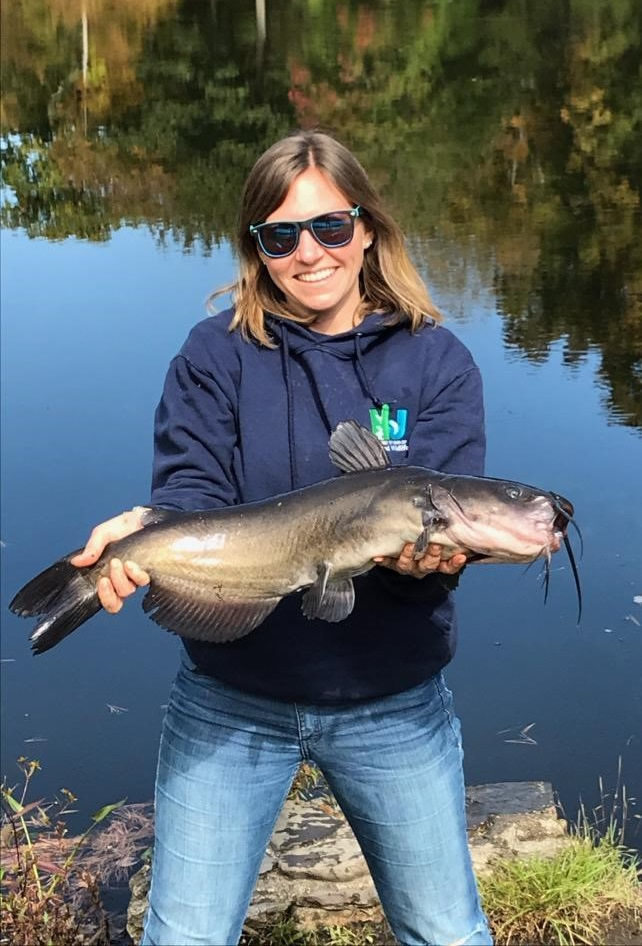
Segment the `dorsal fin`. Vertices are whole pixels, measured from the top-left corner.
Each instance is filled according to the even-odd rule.
[[[354,420],[347,420],[339,423],[332,433],[329,442],[329,455],[333,463],[343,472],[361,472],[387,468],[391,465],[385,449],[377,437]]]

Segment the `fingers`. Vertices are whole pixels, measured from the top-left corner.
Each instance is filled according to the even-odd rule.
[[[467,558],[465,554],[458,553],[447,560],[441,562],[438,569],[442,573],[452,575],[457,573],[467,562]]]
[[[80,567],[88,566],[95,563],[102,553],[105,546],[110,540],[109,538],[102,538],[102,534],[98,531],[103,527],[96,527],[92,532],[83,551],[70,559],[71,563],[75,566]]]
[[[138,587],[149,584],[150,576],[142,569],[133,562],[129,561],[124,563],[115,557],[110,563],[110,572],[109,577],[104,577],[99,580],[97,587],[97,592],[103,608],[110,613],[116,613],[121,610],[125,598],[134,593]]]
[[[441,557],[442,547],[435,544],[430,544],[423,555],[417,560],[415,556],[415,547],[413,543],[409,543],[404,546],[396,564],[397,569],[402,573],[412,575],[416,577],[421,577],[438,569],[441,561]]]
[[[110,579],[103,576],[99,581],[97,585],[97,591],[99,599],[104,609],[108,612],[114,614],[119,612],[123,605],[123,600],[118,596]]]
[[[138,586],[127,576],[122,561],[117,558],[113,558],[110,563],[110,575],[111,583],[116,593],[120,598],[124,598],[134,593]]]
[[[131,561],[126,561],[124,564],[125,571],[128,576],[134,583],[138,587],[147,586],[150,582],[150,575],[146,572],[135,563]]]
[[[406,574],[416,577],[422,577],[424,572],[420,571],[417,562],[414,557],[414,544],[408,543],[403,548],[398,558],[392,557],[378,556],[373,559],[374,562],[383,566],[393,569],[402,574]]]
[[[413,572],[415,564],[414,554],[414,545],[408,542],[403,548],[399,557],[378,556],[373,558],[374,562],[401,572],[406,573]]]
[[[442,560],[443,547],[436,544],[429,544],[421,558],[415,559],[414,546],[411,542],[404,546],[398,558],[380,556],[372,559],[378,564],[394,569],[400,573],[419,578],[423,577],[427,574],[437,571],[444,574],[452,575],[459,571],[467,561],[466,554],[458,553],[446,560]]]
[[[107,544],[122,538],[142,528],[141,519],[141,513],[138,508],[125,512],[100,524],[93,529],[83,551],[71,559],[71,563],[78,567],[88,566],[93,564],[99,559]]]
[[[104,609],[113,614],[121,610],[125,598],[134,593],[138,587],[149,584],[151,577],[133,561],[123,562],[115,556],[110,562],[108,575],[101,578],[96,586],[99,599]],[[92,530],[84,550],[69,561],[77,567],[90,566],[96,562],[110,543],[121,539],[142,528],[141,517],[141,509],[135,508],[98,525]]]
[[[441,546],[434,544],[429,544],[423,556],[417,562],[417,567],[421,575],[433,572],[439,569],[441,562],[441,557],[443,550]]]
[[[396,562],[396,566],[401,573],[408,573],[414,571],[415,566],[414,551],[414,545],[411,543],[407,543],[403,548]]]

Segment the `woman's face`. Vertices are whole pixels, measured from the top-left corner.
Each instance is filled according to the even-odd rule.
[[[274,283],[281,289],[287,299],[315,315],[314,329],[333,333],[347,331],[352,327],[354,315],[360,300],[359,275],[362,267],[364,251],[372,241],[372,235],[357,217],[352,241],[344,246],[331,249],[321,246],[308,230],[302,230],[297,248],[287,257],[275,259],[260,254]],[[338,188],[318,168],[310,167],[300,174],[293,182],[283,202],[266,218],[266,222],[307,220],[318,215],[334,211],[351,209],[352,204]]]

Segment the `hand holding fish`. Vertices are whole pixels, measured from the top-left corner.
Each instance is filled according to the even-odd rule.
[[[137,506],[96,526],[92,531],[84,549],[70,560],[75,567],[91,566],[98,560],[109,543],[126,537],[143,528],[142,518],[144,507]],[[110,613],[117,613],[121,610],[125,598],[134,593],[138,588],[150,584],[150,576],[135,563],[129,560],[123,562],[117,558],[112,558],[110,565],[110,575],[99,579],[96,589],[102,607]]]
[[[401,551],[399,558],[378,556],[372,560],[376,563],[382,565],[403,574],[418,578],[422,578],[427,574],[437,571],[443,574],[454,575],[466,564],[467,558],[464,553],[457,553],[447,559],[442,559],[443,546],[433,543],[429,544],[421,558],[417,559],[414,544],[408,542]]]

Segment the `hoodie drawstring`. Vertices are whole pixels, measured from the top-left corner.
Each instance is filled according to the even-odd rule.
[[[298,487],[298,473],[294,434],[294,420],[295,404],[290,367],[290,355],[289,334],[287,328],[283,326],[283,330],[277,330],[281,341],[281,356],[283,377],[286,389],[287,403],[287,423],[291,490]],[[357,332],[354,337],[354,357],[353,361],[356,375],[366,396],[370,399],[377,409],[381,409],[383,402],[374,391],[363,364],[363,355],[361,347],[361,338],[363,333]],[[332,432],[333,426],[320,393],[316,390],[316,401],[329,434]],[[300,359],[300,363],[304,371],[309,375],[311,384],[314,388],[314,379],[304,359]],[[309,346],[312,350],[321,347],[315,344]],[[305,349],[300,349],[298,353],[302,353]]]
[[[369,380],[363,364],[363,359],[360,340],[363,333],[357,332],[355,336],[355,363],[356,371],[365,393],[373,402],[378,409],[382,408],[383,402],[375,393]]]
[[[298,481],[294,439],[294,401],[291,382],[289,362],[289,349],[288,334],[287,330],[281,333],[281,353],[283,374],[286,388],[287,400],[287,419],[291,489],[295,489]]]

